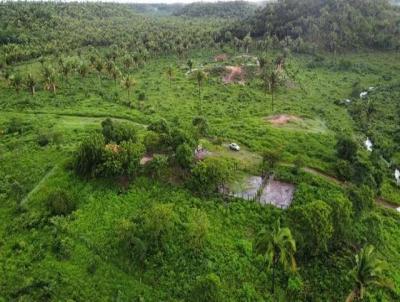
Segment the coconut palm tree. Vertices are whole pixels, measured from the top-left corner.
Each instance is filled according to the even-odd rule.
[[[373,286],[382,287],[393,288],[393,285],[389,279],[384,276],[386,269],[386,262],[382,261],[377,258],[372,245],[369,245],[361,250],[359,254],[355,256],[356,261],[356,265],[350,273],[354,282],[354,288],[347,297],[346,302],[360,301],[363,300],[364,295],[368,287]]]
[[[296,249],[296,245],[289,228],[281,228],[279,219],[272,231],[263,230],[258,234],[255,245],[255,249],[257,253],[263,256],[266,261],[268,265],[268,269],[272,269],[272,293],[276,292],[275,291],[275,272],[279,263],[285,271],[296,271],[296,262],[294,256]]]
[[[78,68],[77,70],[78,72],[82,78],[86,77],[86,76],[89,71],[89,66],[84,62],[80,62],[79,66],[78,64]]]
[[[194,78],[197,83],[198,87],[198,91],[199,101],[201,101],[201,88],[204,82],[207,78],[207,76],[205,72],[201,70],[196,70],[196,72],[194,74]]]
[[[43,66],[42,73],[43,76],[45,89],[50,91],[54,93],[56,93],[56,79],[55,72],[53,68],[49,66]]]
[[[130,98],[130,92],[131,88],[135,86],[136,85],[136,81],[129,75],[125,77],[124,77],[122,81],[122,86],[127,90],[128,94],[128,98]]]
[[[35,95],[35,90],[37,82],[33,75],[30,72],[27,76],[25,83],[28,88],[33,96]]]
[[[189,72],[191,72],[193,67],[193,62],[190,58],[187,62],[187,64],[189,68]]]
[[[171,89],[172,84],[172,80],[174,75],[174,71],[172,66],[169,66],[166,71],[167,76],[169,80],[169,83]]]

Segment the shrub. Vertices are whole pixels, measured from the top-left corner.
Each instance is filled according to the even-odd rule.
[[[358,144],[352,138],[344,136],[343,136],[338,139],[336,146],[337,154],[337,156],[341,159],[346,160],[352,162],[356,158],[358,149]]]
[[[75,155],[75,169],[78,174],[82,176],[94,176],[96,172],[96,168],[103,162],[104,158],[104,139],[102,135],[95,133],[88,137],[82,142],[77,151]]]
[[[49,136],[46,134],[44,133],[40,133],[42,134],[39,134],[37,138],[37,142],[39,146],[43,147],[49,144],[50,140]]]
[[[334,229],[332,219],[332,210],[329,205],[322,201],[314,201],[304,205],[290,208],[288,213],[291,227],[294,232],[296,243],[301,247],[297,250],[303,251],[304,256],[315,256],[328,251],[329,244],[334,232]]]
[[[196,251],[203,249],[206,243],[209,229],[209,221],[206,213],[198,209],[193,209],[189,215],[189,220],[187,224],[187,232],[189,247]]]
[[[353,208],[357,215],[359,215],[366,210],[371,209],[373,205],[374,201],[374,195],[373,190],[369,187],[365,185],[363,185],[359,187],[353,186],[348,189],[348,196],[353,205]]]
[[[183,144],[182,144],[177,147],[175,157],[178,164],[184,169],[190,169],[194,161],[194,153],[193,149],[187,144],[185,143]]]
[[[165,170],[167,169],[168,165],[168,157],[164,155],[162,155],[156,154],[151,161],[146,164],[145,169],[146,174],[153,178],[159,178],[163,175],[165,174]]]
[[[119,144],[123,141],[131,141],[136,142],[137,138],[137,134],[136,130],[133,125],[126,123],[114,122],[108,118],[102,122],[102,132],[106,143],[115,142],[113,143]]]
[[[53,191],[47,196],[46,201],[47,207],[50,214],[54,216],[63,215],[68,215],[74,211],[76,207],[75,201],[73,199],[65,190],[58,189],[54,191]]]
[[[204,160],[197,163],[195,167],[191,170],[192,174],[191,179],[188,184],[191,189],[196,192],[203,195],[208,195],[212,193],[216,193],[220,189],[224,190],[226,184],[233,178],[234,164],[231,160],[210,157]]]
[[[196,283],[192,291],[191,297],[187,300],[193,301],[202,302],[215,302],[222,301],[221,288],[222,287],[220,279],[216,274],[212,273],[197,278]]]
[[[162,148],[161,143],[161,139],[159,134],[155,132],[151,131],[149,131],[144,138],[144,143],[146,150],[146,152],[151,153],[149,154],[154,153],[158,151]]]

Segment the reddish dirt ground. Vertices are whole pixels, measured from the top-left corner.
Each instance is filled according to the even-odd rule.
[[[228,55],[226,54],[222,54],[218,55],[214,57],[214,61],[218,62],[222,62],[227,60],[228,59]]]
[[[228,73],[223,77],[223,81],[226,85],[227,84],[235,82],[242,83],[244,82],[244,73],[243,69],[239,66],[228,66],[227,65],[226,70]]]
[[[294,121],[299,121],[303,120],[299,117],[292,115],[288,115],[284,114],[282,115],[278,115],[266,118],[267,121],[274,125],[278,125],[278,126],[287,124],[288,123]]]

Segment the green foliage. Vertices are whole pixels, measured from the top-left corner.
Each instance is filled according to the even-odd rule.
[[[339,138],[336,145],[337,155],[340,159],[346,160],[350,162],[354,161],[357,155],[358,148],[358,144],[352,138],[343,136]]]
[[[124,141],[131,141],[136,142],[137,138],[137,135],[135,127],[127,123],[115,122],[108,118],[102,122],[102,132],[106,143],[115,142],[113,143],[119,144]]]
[[[322,201],[314,201],[307,204],[290,208],[288,214],[291,227],[294,233],[294,237],[304,257],[320,255],[328,251],[328,248],[334,232],[332,213],[332,209],[329,205]]]
[[[188,184],[191,189],[196,192],[202,195],[209,195],[216,192],[220,189],[224,190],[224,188],[229,181],[233,178],[234,174],[234,163],[228,159],[212,158],[206,158],[205,160],[198,162],[195,166],[191,171],[192,174],[190,182]]]
[[[63,216],[68,215],[73,212],[76,208],[76,204],[72,196],[66,191],[61,189],[57,189],[49,193],[47,197],[46,198],[46,202],[45,202],[50,215],[57,215],[57,216],[61,215]]]
[[[374,201],[374,193],[372,189],[367,186],[364,185],[359,187],[358,186],[354,186],[350,188],[349,187],[348,194],[349,198],[353,205],[354,210],[357,215],[361,215],[363,212],[372,208]]]
[[[205,246],[207,242],[208,232],[209,234],[210,223],[206,213],[198,209],[192,209],[188,217],[188,221],[186,225],[187,229],[188,244],[190,248],[196,251],[201,251]]]
[[[104,152],[104,146],[105,142],[103,136],[97,133],[94,133],[82,142],[77,151],[75,157],[75,170],[79,175],[84,176],[94,176],[96,173],[96,167],[103,162]]]
[[[177,163],[184,169],[189,169],[191,168],[194,161],[194,151],[188,144],[184,143],[177,147],[175,156],[176,158]]]
[[[219,277],[215,273],[211,273],[204,276],[198,277],[196,280],[196,284],[192,291],[190,296],[190,300],[201,302],[218,302],[224,300],[221,293],[221,289],[222,285]]]

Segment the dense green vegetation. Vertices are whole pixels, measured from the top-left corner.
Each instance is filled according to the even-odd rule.
[[[212,3],[200,2],[196,2],[186,5],[178,10],[174,13],[176,16],[197,17],[211,17],[232,18],[243,19],[252,16],[257,8],[256,4],[254,4],[244,1],[230,1],[226,2],[220,2]]]
[[[398,27],[388,26],[398,17],[397,10],[383,1],[315,1],[301,0],[269,4],[242,23],[233,19],[246,3],[195,4],[183,8],[182,16],[170,15],[180,6],[83,3],[0,3],[0,301],[398,301],[400,297],[400,216],[396,209],[400,204],[400,189],[394,178],[394,170],[400,167],[400,56],[398,52]],[[256,174],[295,185],[292,204],[287,210],[228,195],[232,185]],[[329,17],[326,21],[341,17],[343,11],[335,6],[350,9],[345,13],[357,17],[341,23],[338,29],[344,33],[337,47],[326,47],[326,30],[320,12]],[[301,36],[307,51],[285,43],[287,36],[277,35],[299,25],[304,26],[304,33],[317,24],[320,40],[306,34]],[[271,22],[266,29],[234,31],[240,25],[258,26],[265,16]],[[239,153],[228,149],[232,141],[241,146]],[[194,149],[208,150],[204,159],[195,154]],[[368,151],[364,143],[368,137],[372,143],[372,151]],[[375,36],[383,21],[387,26]],[[293,9],[281,15],[288,4]],[[305,9],[317,4],[316,10]]]
[[[261,37],[267,41],[267,45],[273,44],[275,39],[281,42],[284,46],[298,49],[302,51],[309,51],[315,48],[323,48],[332,52],[343,50],[360,49],[365,47],[378,49],[399,49],[400,33],[399,25],[400,9],[390,4],[388,0],[327,0],[323,1],[317,0],[306,0],[302,1],[290,0],[279,0],[269,4],[257,12],[255,16],[233,26],[231,32],[242,39],[249,31],[254,37]]]

